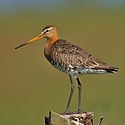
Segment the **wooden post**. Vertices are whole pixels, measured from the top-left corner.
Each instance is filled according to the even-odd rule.
[[[64,115],[61,115],[52,111],[49,112],[49,117],[45,117],[45,125],[93,125],[93,118],[94,114],[91,112],[77,113],[72,113]],[[99,122],[98,125],[100,125],[104,117],[101,117]]]

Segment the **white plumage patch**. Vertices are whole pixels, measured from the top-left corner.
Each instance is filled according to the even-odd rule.
[[[71,65],[68,65],[67,73],[73,77],[77,77],[78,75],[87,74],[103,74],[107,73],[107,71],[102,69],[98,69],[88,68],[79,67],[75,67]]]

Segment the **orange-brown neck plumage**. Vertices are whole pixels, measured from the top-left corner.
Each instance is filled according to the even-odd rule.
[[[56,29],[54,29],[54,32],[51,32],[50,36],[47,37],[47,42],[45,46],[45,49],[50,48],[59,38],[58,34]]]
[[[57,32],[53,35],[53,36],[48,38],[47,41],[49,44],[52,44],[59,39]]]

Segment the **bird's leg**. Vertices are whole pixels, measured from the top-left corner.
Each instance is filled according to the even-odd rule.
[[[65,114],[69,112],[69,108],[73,94],[74,90],[74,86],[73,81],[70,75],[69,75],[71,86],[71,90],[68,101],[66,109]]]
[[[78,83],[78,112],[79,112],[83,111],[81,109],[81,92],[82,86],[78,77],[76,79]]]

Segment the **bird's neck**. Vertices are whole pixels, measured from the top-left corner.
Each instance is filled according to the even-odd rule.
[[[50,54],[49,54],[52,50],[52,48],[51,48],[54,43],[59,39],[58,35],[56,35],[50,38],[47,38],[47,42],[44,48],[44,53],[46,58],[48,59]]]
[[[55,35],[47,39],[47,42],[51,44],[57,41],[59,38],[58,34],[55,34]]]
[[[47,38],[47,42],[46,47],[47,48],[51,47],[59,38],[58,34],[55,34],[55,35],[49,38]]]

